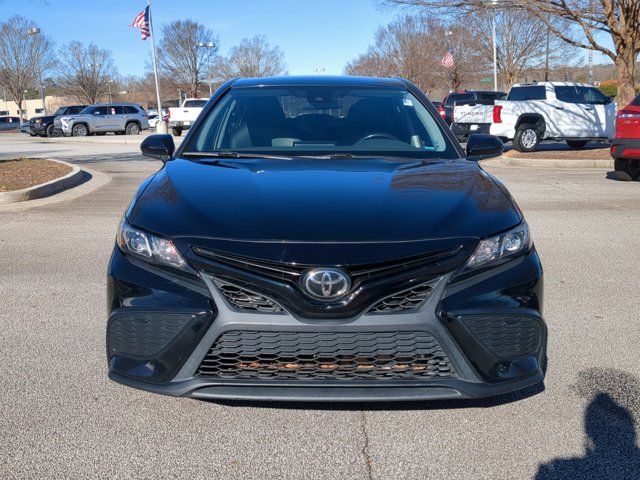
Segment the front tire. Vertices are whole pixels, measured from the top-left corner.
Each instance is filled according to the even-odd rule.
[[[46,127],[45,134],[46,137],[53,137],[54,135],[54,125],[50,125]]]
[[[587,145],[588,141],[579,140],[581,141],[573,140],[567,140],[566,142],[568,146],[574,149],[581,149],[585,147]]]
[[[172,128],[172,132],[174,136],[181,136],[182,132],[182,129],[178,128]]]
[[[520,152],[533,152],[537,150],[541,139],[538,131],[534,124],[524,124],[519,126],[516,132],[513,142],[515,149]]]
[[[630,176],[632,180],[640,180],[640,160],[620,159],[615,159],[615,171],[623,172]]]
[[[125,134],[128,135],[138,135],[140,132],[140,128],[138,124],[134,122],[130,122],[132,123],[127,124],[125,128]]]
[[[73,126],[72,131],[72,136],[76,136],[81,137],[88,136],[89,132],[87,126],[83,124],[78,124]]]

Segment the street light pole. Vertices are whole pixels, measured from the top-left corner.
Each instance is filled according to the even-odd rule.
[[[40,62],[40,55],[39,48],[37,48],[35,53],[38,73],[40,94],[42,103],[42,105],[45,116],[47,115],[47,112],[45,98],[45,94],[42,79],[42,72]],[[39,28],[35,27],[28,30],[26,35],[33,36],[35,41],[37,35],[39,35],[41,31]]]
[[[492,12],[492,30],[493,52],[494,86],[494,91],[498,91],[497,59],[497,50],[496,27],[496,11],[495,7],[499,0],[490,0],[493,7]]]
[[[211,53],[212,49],[216,47],[215,43],[211,42],[198,42],[196,45],[197,48],[207,48],[207,81],[209,89],[209,98],[212,94],[211,75]]]
[[[447,51],[451,53],[451,47],[450,38],[453,34],[452,31],[446,31],[444,34],[445,39],[447,46]],[[451,69],[447,69],[448,76],[449,82],[449,93],[453,93],[453,82]]]

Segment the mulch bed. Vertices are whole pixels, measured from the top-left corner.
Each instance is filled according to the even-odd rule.
[[[597,147],[578,149],[572,149],[564,148],[552,150],[553,149],[546,149],[528,153],[511,150],[504,154],[506,157],[528,159],[541,159],[560,160],[564,159],[575,160],[609,160],[611,157],[609,147],[603,147],[599,146]]]
[[[69,166],[48,160],[38,159],[21,158],[4,161],[0,161],[0,192],[18,190],[45,183],[68,174],[72,170]]]

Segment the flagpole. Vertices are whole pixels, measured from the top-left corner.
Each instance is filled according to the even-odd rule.
[[[149,9],[149,25],[152,47],[152,56],[156,89],[157,105],[159,120],[156,124],[156,133],[160,133],[164,134],[167,133],[167,126],[163,119],[163,114],[162,110],[160,88],[156,56],[155,37],[153,29],[153,23],[151,9],[151,0],[147,0],[147,4]]]

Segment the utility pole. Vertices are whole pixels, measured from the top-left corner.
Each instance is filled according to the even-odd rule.
[[[36,44],[35,57],[37,67],[39,82],[39,87],[42,105],[45,117],[47,113],[45,98],[45,95],[42,78],[42,74],[40,62],[40,56],[39,47],[37,44],[37,37],[41,31],[38,27],[32,28],[27,31],[27,36],[34,36],[34,43]]]
[[[544,81],[547,82],[549,81],[549,74],[550,52],[550,29],[548,25],[547,27],[546,38],[546,49],[545,66],[545,70]]]
[[[592,86],[594,81],[593,70],[593,50],[589,48],[588,55],[588,83]],[[590,16],[589,23],[589,33],[591,33],[591,29],[592,23],[591,18],[593,10],[593,0],[589,0],[589,18]]]
[[[497,62],[497,53],[496,18],[496,6],[499,0],[490,0],[493,7],[492,12],[492,31],[493,51],[494,85],[494,91],[498,91],[498,85]]]

